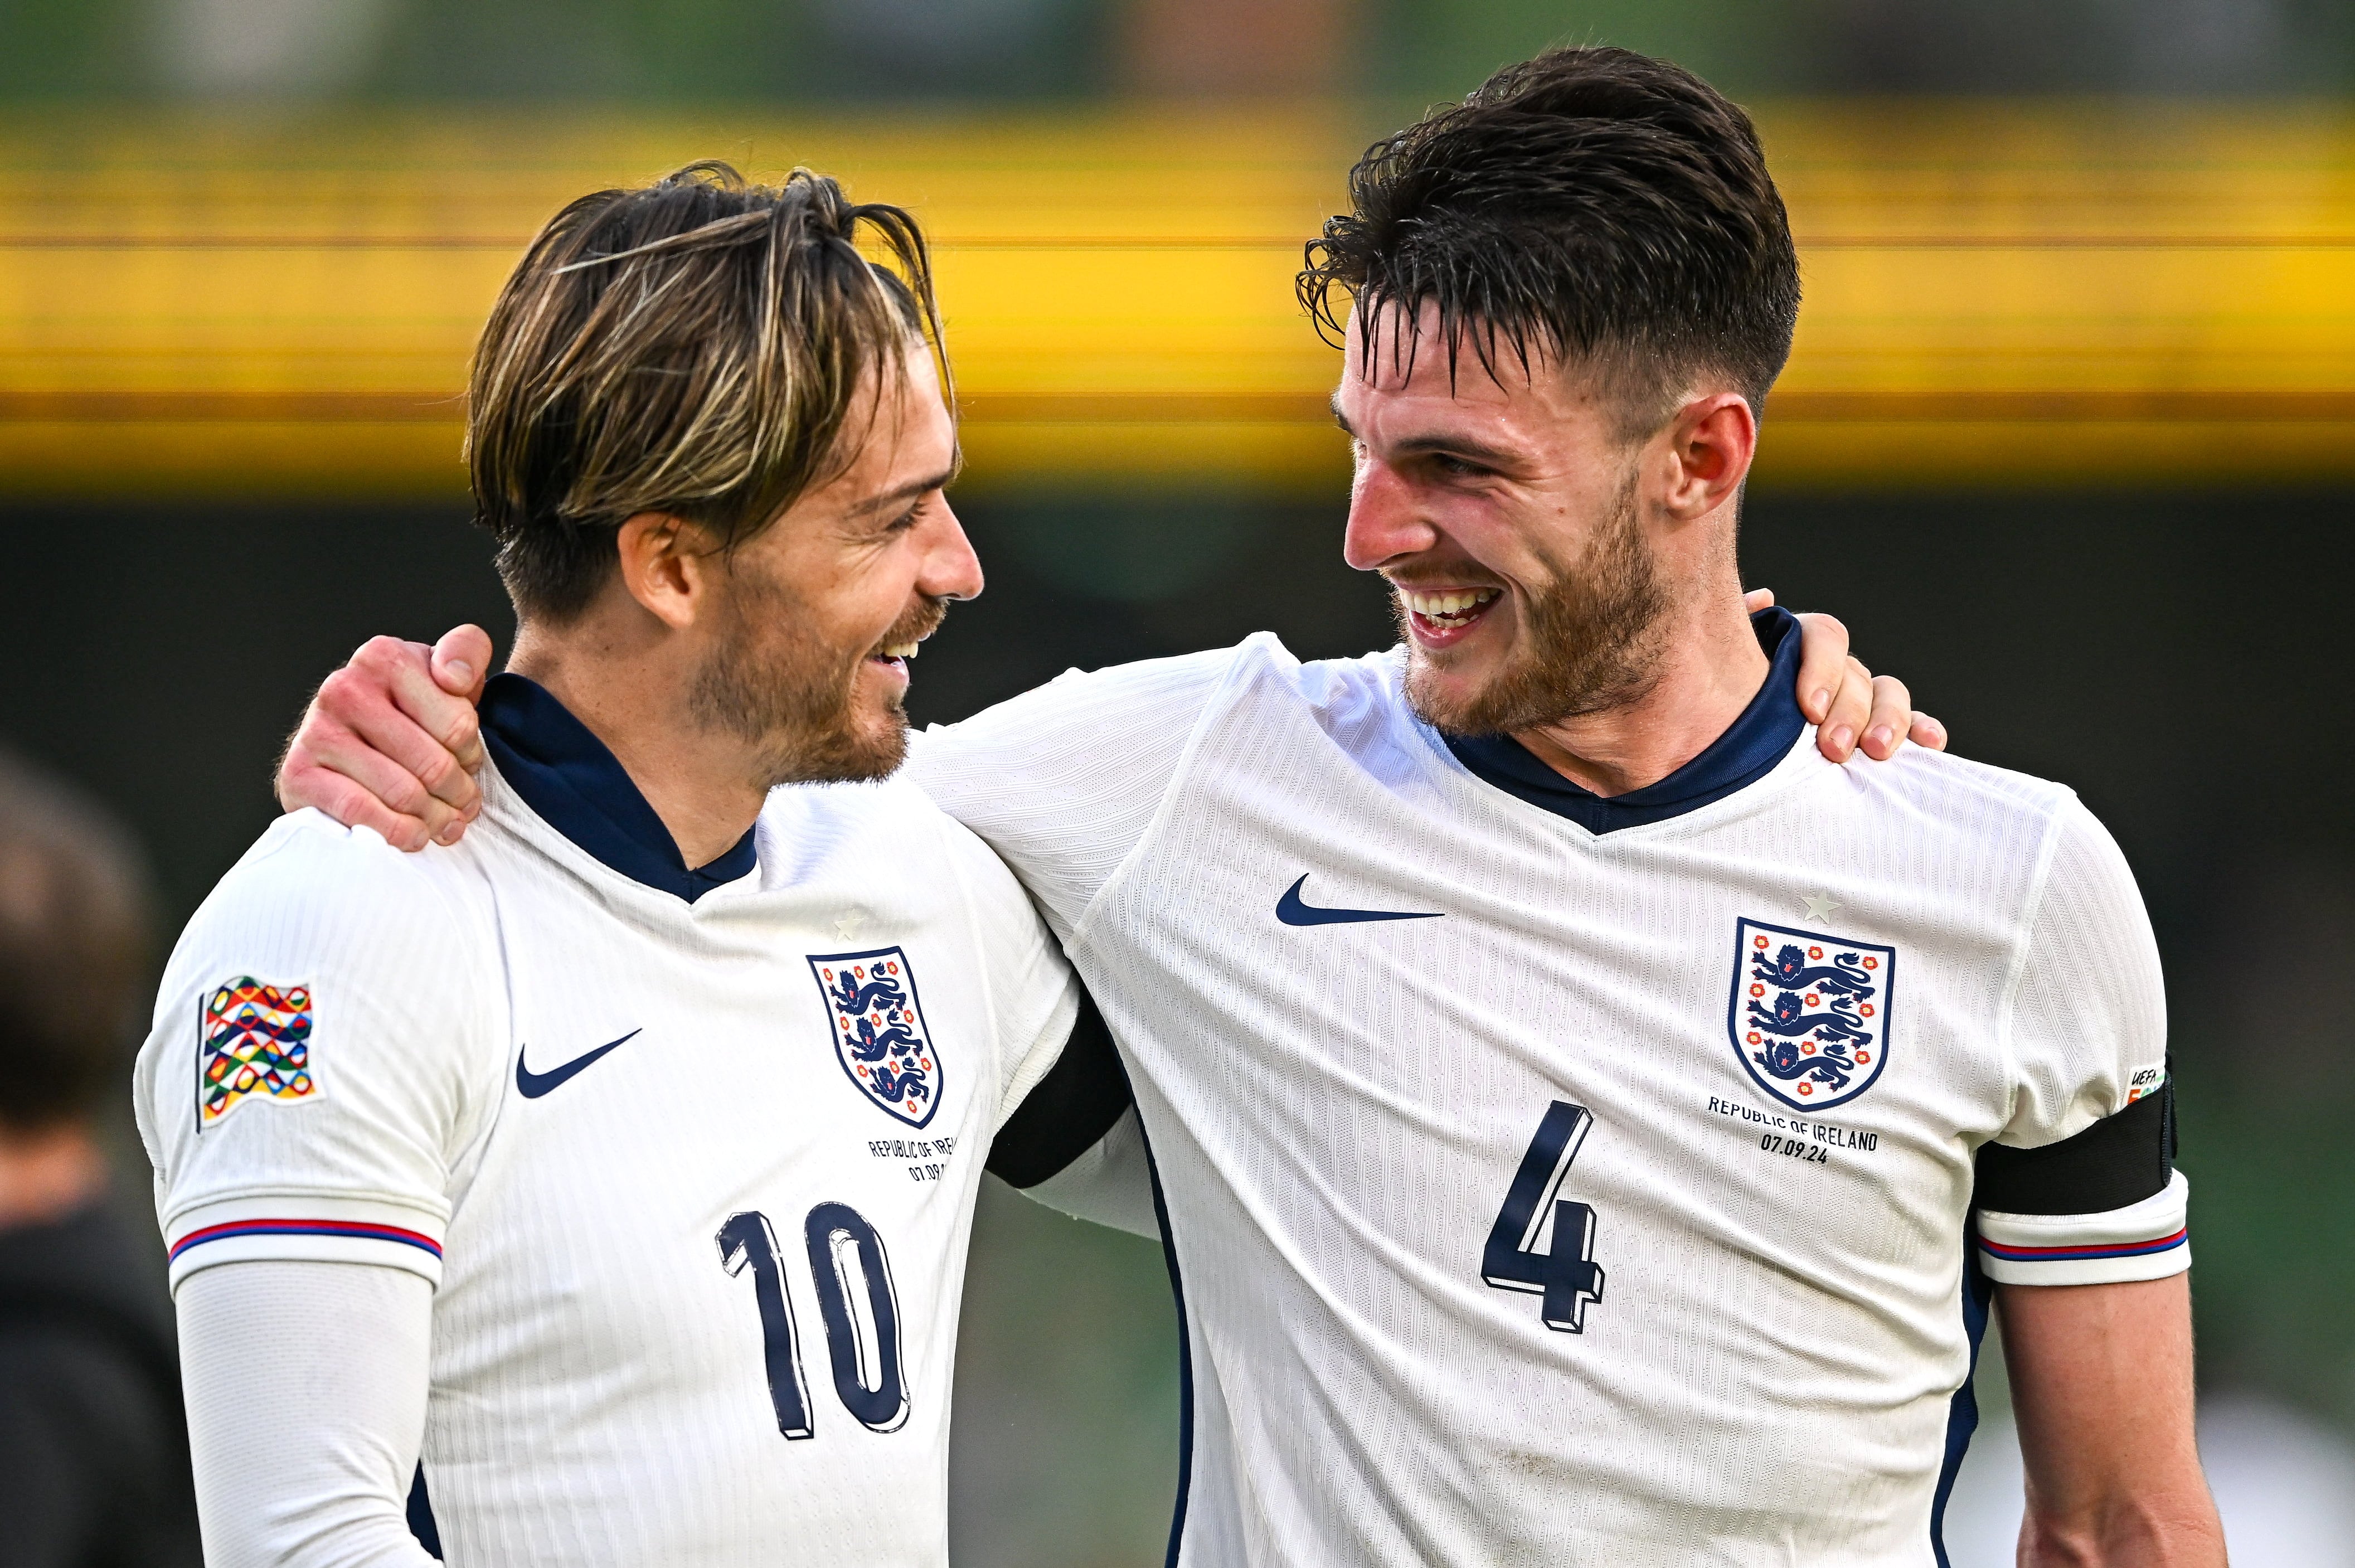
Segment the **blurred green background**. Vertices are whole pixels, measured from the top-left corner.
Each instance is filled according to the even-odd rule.
[[[1981,0],[1961,6],[1897,0],[1305,0],[1106,3],[1103,0],[14,0],[1,14],[0,91],[19,101],[190,95],[446,101],[873,101],[883,99],[1081,100],[1135,91],[1231,91],[1239,76],[1255,86],[1432,98],[1459,95],[1495,68],[1551,43],[1608,41],[1673,57],[1734,93],[2338,93],[2355,84],[2355,15],[2331,0]],[[1299,60],[1236,60],[1229,45],[1237,34],[1299,37]]]
[[[2355,7],[2316,0],[1809,0],[1542,5],[1518,0],[0,0],[0,92],[12,229],[1,234],[0,442],[16,670],[0,688],[0,735],[83,781],[139,827],[162,872],[174,926],[269,819],[268,769],[311,684],[370,632],[428,637],[462,617],[510,629],[485,549],[453,487],[213,472],[186,496],[165,480],[119,486],[175,404],[56,403],[54,363],[104,357],[41,336],[52,303],[34,272],[50,177],[91,130],[185,112],[273,135],[357,112],[502,117],[508,133],[655,113],[704,124],[1009,123],[1087,126],[1107,112],[1327,112],[1337,120],[1331,192],[1355,144],[1552,41],[1622,42],[1688,62],[1738,96],[2008,116],[2184,112],[2301,124],[2330,147],[2354,140]],[[1754,486],[1744,540],[1746,577],[1848,620],[1869,663],[1903,675],[1966,753],[2070,782],[2115,830],[2139,874],[2166,951],[2193,1227],[2208,1456],[2243,1562],[2355,1563],[2354,1073],[2344,1041],[2355,1009],[2355,822],[2345,777],[2355,478],[2333,432],[2355,420],[2338,358],[2232,416],[2284,442],[2263,464],[2006,465],[2000,432],[1966,475],[1924,477],[1861,424],[1844,464]],[[1382,596],[1338,561],[1339,467],[1220,464],[1216,432],[1137,479],[1040,463],[974,475],[956,499],[991,573],[988,595],[954,615],[916,673],[918,720],[957,717],[1063,669],[1201,646],[1273,626],[1305,656],[1359,653],[1389,638]],[[969,1286],[953,1479],[954,1551],[966,1568],[1143,1563],[1159,1559],[1177,1467],[1174,1321],[1158,1248],[1061,1220],[994,1186],[985,1194]],[[2331,155],[2297,175],[2302,229],[2275,243],[2355,284],[2355,159]],[[1959,1507],[1957,1563],[2004,1563],[2017,1491],[1997,1387],[1992,1421]],[[2326,317],[2311,283],[2268,325],[2287,344],[2343,342],[2348,315]],[[46,447],[97,442],[99,461],[44,468]],[[2137,438],[2164,450],[2178,411],[2159,400]],[[123,1202],[145,1203],[144,1166],[125,1145]],[[2074,404],[2011,411],[2024,440]],[[2163,209],[2171,164],[2141,170]]]

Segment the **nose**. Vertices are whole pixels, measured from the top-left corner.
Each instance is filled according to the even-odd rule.
[[[1418,508],[1412,486],[1388,464],[1369,456],[1361,458],[1353,479],[1350,507],[1345,532],[1344,555],[1348,564],[1359,571],[1373,571],[1398,558],[1431,549],[1437,541],[1437,532]]]
[[[980,595],[986,582],[978,558],[954,513],[943,497],[933,510],[932,538],[929,540],[918,582],[920,591],[933,598],[965,601]]]

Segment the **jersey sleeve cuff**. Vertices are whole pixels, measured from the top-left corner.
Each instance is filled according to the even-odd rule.
[[[2127,1282],[2162,1278],[2190,1267],[2187,1224],[2188,1180],[2179,1170],[2160,1192],[2132,1205],[2103,1212],[2077,1215],[2016,1214],[1981,1210],[1977,1216],[1979,1252],[1985,1273],[1996,1282],[2017,1285],[2056,1285]]]
[[[381,1200],[305,1194],[287,1194],[223,1200],[198,1205],[172,1217],[165,1225],[170,1288],[175,1292],[188,1275],[215,1264],[253,1261],[325,1261],[390,1266],[419,1275],[439,1287],[445,1220],[431,1211]]]

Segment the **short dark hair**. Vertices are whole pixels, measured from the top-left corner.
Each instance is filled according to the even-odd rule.
[[[1685,69],[1618,48],[1561,48],[1498,72],[1469,96],[1371,145],[1350,174],[1354,211],[1331,219],[1308,248],[1297,291],[1322,334],[1339,343],[1336,288],[1355,300],[1361,342],[1370,360],[1380,307],[1438,308],[1439,334],[1451,359],[1466,341],[1492,375],[1497,347],[1508,347],[1525,367],[1532,345],[1601,372],[1631,434],[1655,430],[1696,373],[1726,376],[1757,411],[1788,357],[1801,291],[1785,211],[1748,116]]]
[[[9,1000],[0,1018],[0,1125],[20,1132],[38,1131],[91,1115],[107,1091],[140,1032],[149,1003],[152,896],[144,861],[127,831],[77,788],[0,750],[0,990]]]
[[[798,167],[781,187],[750,185],[728,164],[692,164],[644,188],[602,190],[569,204],[541,231],[500,292],[469,373],[467,455],[479,520],[498,540],[498,567],[519,613],[561,624],[583,613],[615,569],[617,528],[639,512],[663,512],[693,520],[730,548],[762,529],[796,497],[847,464],[842,439],[861,378],[872,368],[901,367],[912,336],[941,345],[927,245],[914,218],[896,206],[852,203],[835,179]],[[870,263],[857,248],[864,230],[898,272]]]

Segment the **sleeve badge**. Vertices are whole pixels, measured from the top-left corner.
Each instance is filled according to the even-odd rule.
[[[243,975],[216,987],[200,999],[200,1029],[196,1077],[199,1130],[216,1125],[238,1105],[257,1096],[291,1104],[318,1098],[319,1090],[311,1068],[309,1043],[313,1021],[312,993],[307,986],[277,987]]]

